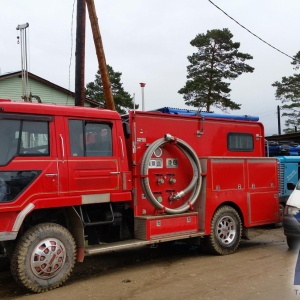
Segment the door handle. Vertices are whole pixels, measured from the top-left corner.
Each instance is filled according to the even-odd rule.
[[[49,173],[44,175],[47,177],[56,177],[59,175],[54,173],[53,173]]]
[[[110,172],[111,175],[120,174],[120,172]]]

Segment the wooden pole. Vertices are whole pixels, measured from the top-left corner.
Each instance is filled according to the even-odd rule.
[[[86,16],[86,0],[77,0],[77,23],[76,36],[75,69],[75,106],[84,106],[85,94],[85,88],[84,84],[85,78],[85,38]]]
[[[92,30],[98,61],[99,69],[103,86],[104,95],[106,103],[106,108],[112,110],[116,110],[114,101],[111,89],[110,81],[107,66],[105,56],[99,25],[94,2],[93,0],[86,0]]]

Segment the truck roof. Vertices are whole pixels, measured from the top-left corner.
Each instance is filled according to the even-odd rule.
[[[14,102],[10,100],[6,99],[0,99],[0,113],[20,113],[27,114],[50,115],[58,115],[80,117],[104,118],[111,119],[120,119],[120,116],[118,112],[104,109],[100,108],[95,108],[76,106],[72,106],[49,104],[38,103],[24,102]]]

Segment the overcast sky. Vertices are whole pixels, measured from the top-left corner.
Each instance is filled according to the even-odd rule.
[[[255,58],[247,63],[256,69],[250,74],[243,74],[231,83],[231,98],[234,102],[242,104],[241,110],[229,112],[233,114],[257,115],[265,126],[266,135],[277,134],[277,120],[276,109],[280,102],[275,100],[275,89],[270,85],[284,76],[293,75],[291,59],[269,47],[230,19],[207,0],[94,0],[96,6],[107,62],[117,71],[122,72],[122,82],[126,91],[132,95],[135,94],[136,103],[141,104],[142,93],[139,83],[145,81],[145,109],[149,110],[166,106],[182,108],[186,108],[182,96],[177,91],[185,85],[187,72],[186,68],[188,64],[187,57],[197,50],[189,44],[198,33],[205,33],[209,30],[227,28],[233,33],[233,41],[242,43],[239,51],[250,54]],[[1,0],[0,18],[0,74],[21,70],[21,51],[16,39],[20,32],[16,30],[18,24],[29,23],[29,71],[56,84],[74,91],[75,65],[76,2],[72,26],[72,13],[74,0],[54,0],[50,1],[32,0]],[[213,0],[213,2],[244,26],[261,38],[290,56],[294,56],[300,49],[299,29],[300,25],[300,0],[295,0]],[[94,81],[98,66],[88,15],[87,13],[86,40],[86,60],[85,83]],[[72,58],[69,78],[69,69],[71,54]]]

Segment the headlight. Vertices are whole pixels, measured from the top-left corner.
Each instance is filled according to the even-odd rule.
[[[288,206],[288,204],[285,208],[285,212],[284,210],[285,215],[297,215],[299,213],[299,209],[298,208],[293,206]]]

